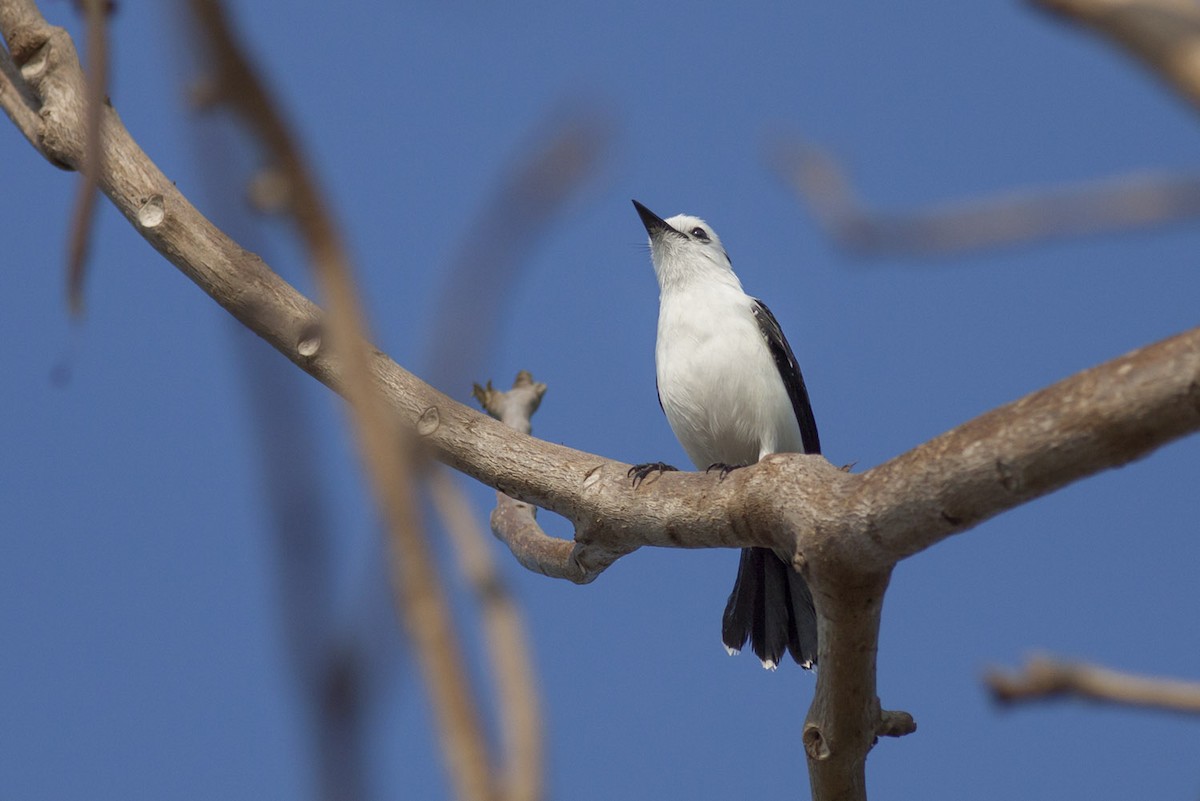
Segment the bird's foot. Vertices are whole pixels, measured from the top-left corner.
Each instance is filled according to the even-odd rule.
[[[731,465],[717,462],[710,465],[706,468],[706,473],[712,473],[714,470],[719,471],[719,481],[723,481],[727,477],[730,472],[748,466],[744,464]]]
[[[646,478],[652,473],[673,472],[678,471],[678,468],[660,461],[658,462],[645,463],[632,466],[626,474],[633,479],[633,485],[635,488]]]

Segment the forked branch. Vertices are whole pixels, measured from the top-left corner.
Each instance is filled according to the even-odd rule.
[[[522,562],[537,569],[551,563],[561,566],[555,575],[588,581],[618,556],[646,545],[692,548],[763,546],[791,556],[814,591],[821,635],[819,680],[804,738],[816,798],[865,798],[864,757],[877,736],[911,730],[903,713],[881,712],[875,688],[875,655],[883,593],[895,563],[1015,506],[1097,472],[1126,463],[1200,428],[1200,329],[1195,329],[1093,368],[975,419],[862,474],[846,474],[816,455],[778,454],[720,480],[700,473],[668,473],[634,488],[626,475],[629,465],[532,438],[440,394],[360,339],[344,336],[330,348],[331,322],[321,310],[201,215],[134,142],[111,107],[104,107],[100,188],[145,239],[232,315],[312,376],[361,404],[363,395],[352,390],[347,357],[361,360],[397,430],[413,432],[439,460],[521,501],[561,514],[574,525],[574,541],[553,541],[529,527],[508,541]],[[63,30],[47,25],[30,0],[0,0],[0,24],[14,67],[0,69],[0,103],[37,149],[53,163],[78,170],[85,154],[85,86],[72,43]]]

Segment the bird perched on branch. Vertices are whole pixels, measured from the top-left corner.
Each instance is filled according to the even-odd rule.
[[[649,235],[650,253],[661,293],[655,356],[659,402],[675,435],[697,469],[719,470],[722,477],[769,454],[780,452],[820,453],[818,434],[802,374],[780,326],[765,304],[745,293],[718,236],[702,219],[682,214],[664,220],[635,200],[635,207]],[[801,665],[811,669],[817,658],[817,625],[811,592],[800,574],[769,548],[744,548],[741,555],[736,581],[723,614],[722,639],[730,654],[737,653],[749,639],[753,651],[768,670],[777,667],[785,650]],[[661,462],[637,465],[629,472],[636,484],[654,471],[675,470]]]

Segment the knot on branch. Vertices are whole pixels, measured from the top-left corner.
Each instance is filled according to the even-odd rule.
[[[805,724],[802,734],[802,740],[808,759],[815,761],[822,761],[828,759],[832,753],[819,725],[810,722]]]
[[[18,27],[6,38],[13,63],[18,67],[23,78],[32,84],[46,73],[48,52],[44,49],[48,43],[51,33],[62,29],[43,24]]]
[[[63,28],[50,25],[39,17],[26,20],[6,36],[12,60],[39,106],[36,145],[44,157],[60,168],[76,170],[83,159],[85,136],[85,82],[73,40]]]
[[[882,710],[876,732],[876,737],[899,737],[914,733],[917,727],[914,719],[910,713],[898,710]]]
[[[880,710],[871,745],[877,742],[879,737],[901,737],[915,732],[917,727],[914,719],[910,713],[898,710]],[[802,740],[806,753],[811,760],[822,761],[829,759],[833,754],[833,750],[823,732],[820,724],[810,721],[805,724],[802,734]]]

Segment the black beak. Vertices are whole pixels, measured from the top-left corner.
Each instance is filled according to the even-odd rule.
[[[671,226],[653,212],[636,200],[631,200],[640,217],[647,231],[652,237],[666,233],[670,233],[680,235],[680,232]]]

